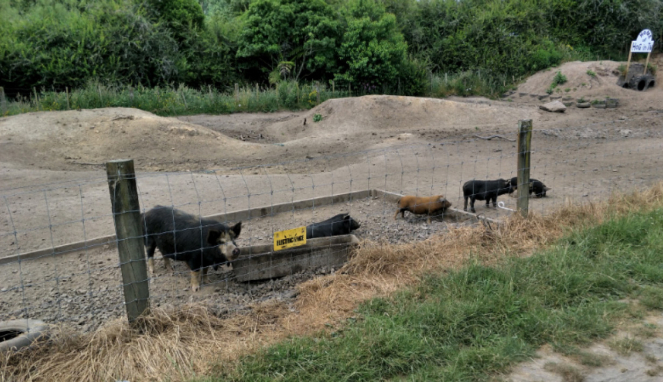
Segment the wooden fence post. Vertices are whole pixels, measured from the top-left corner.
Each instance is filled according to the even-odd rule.
[[[239,88],[238,83],[235,83],[234,88],[235,97],[236,105],[239,103]]]
[[[0,87],[0,107],[2,111],[2,115],[4,116],[5,115],[7,111],[6,108],[7,108],[6,104],[6,100],[5,96],[4,89],[1,85]]]
[[[527,120],[520,120],[518,124],[519,131],[518,135],[517,156],[517,179],[518,184],[517,195],[517,209],[523,217],[527,217],[528,213],[529,197],[530,163],[532,127],[532,119]]]
[[[67,107],[68,111],[70,108],[69,95],[68,91],[68,87],[65,87],[66,99]]]
[[[127,315],[129,322],[133,323],[140,315],[149,312],[149,286],[146,266],[143,233],[133,160],[114,160],[106,163],[107,174],[113,215],[115,226]]]
[[[332,85],[332,96],[335,92],[335,83],[332,79],[331,83]]]

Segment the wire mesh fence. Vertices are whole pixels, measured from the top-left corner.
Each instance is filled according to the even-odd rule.
[[[339,241],[332,238],[317,239],[316,245],[273,252],[274,233],[305,226],[347,213],[361,225],[351,232],[357,239],[396,244],[421,240],[459,226],[476,224],[477,218],[464,212],[463,183],[474,179],[511,181],[517,174],[517,133],[514,125],[513,134],[489,137],[474,134],[464,139],[446,140],[254,166],[178,173],[138,173],[135,178],[141,214],[161,205],[199,217],[209,217],[229,228],[241,221],[241,233],[232,239],[241,252],[236,261],[214,263],[202,283],[194,293],[191,269],[184,261],[171,261],[171,271],[158,250],[155,256],[154,273],[148,272],[150,306],[182,306],[193,301],[205,304],[220,315],[243,311],[252,303],[269,299],[288,300],[295,297],[297,284],[317,275],[337,272],[350,253],[351,241]],[[0,190],[0,320],[28,318],[76,326],[89,332],[111,319],[125,316],[125,294],[118,247],[108,181],[104,173],[92,178]],[[605,200],[615,191],[627,191],[659,182],[663,173],[659,161],[663,141],[657,129],[640,129],[643,120],[616,120],[598,124],[554,129],[532,129],[530,177],[543,183],[548,190],[541,198],[534,189],[529,201],[529,212],[547,214],[565,203]],[[428,221],[427,216],[396,215],[400,195],[430,196],[443,194],[453,207]],[[517,210],[516,192],[498,196],[499,207],[476,201],[476,214],[497,221]],[[201,233],[193,244],[203,248],[213,247]],[[201,224],[171,231],[206,228]]]

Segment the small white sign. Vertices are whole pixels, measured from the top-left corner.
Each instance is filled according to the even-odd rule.
[[[653,36],[652,32],[648,29],[644,29],[646,30],[641,31],[636,40],[632,41],[631,50],[632,53],[649,53],[652,51],[654,43]]]

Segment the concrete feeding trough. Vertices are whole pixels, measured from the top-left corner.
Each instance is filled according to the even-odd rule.
[[[360,241],[354,234],[312,239],[302,246],[274,252],[273,245],[261,245],[241,248],[239,258],[232,262],[236,281],[241,282],[255,281],[282,277],[300,272],[306,269],[325,267],[341,267],[347,260],[352,250]],[[334,203],[365,197],[378,198],[395,203],[404,195],[385,191],[372,189],[349,194],[338,195],[333,198]],[[436,216],[448,216],[460,220],[475,218],[497,224],[498,221],[453,208],[449,208],[446,212],[438,214]],[[306,200],[298,203],[294,208],[310,208],[311,200]],[[324,200],[317,199],[315,205],[329,204],[333,199]]]
[[[304,245],[274,252],[272,245],[261,245],[242,248],[239,257],[232,263],[236,281],[243,282],[262,280],[282,277],[300,272],[306,269],[322,267],[340,267],[346,262],[351,251],[359,242],[357,237],[351,234],[338,236],[311,239]]]

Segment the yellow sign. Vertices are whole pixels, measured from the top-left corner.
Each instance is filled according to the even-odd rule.
[[[306,227],[304,226],[298,228],[277,232],[274,233],[274,251],[277,251],[289,248],[300,246],[306,244]]]

